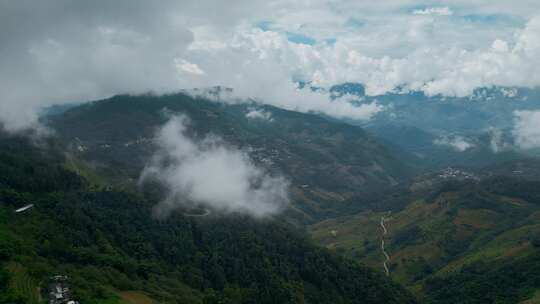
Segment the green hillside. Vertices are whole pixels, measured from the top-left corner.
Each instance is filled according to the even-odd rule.
[[[383,145],[359,128],[310,114],[303,114],[255,104],[228,104],[177,94],[164,96],[119,96],[78,106],[45,119],[57,135],[32,147],[22,138],[2,135],[0,141],[0,187],[0,250],[3,266],[0,277],[5,284],[0,303],[38,303],[48,276],[54,273],[69,274],[77,297],[87,303],[386,303],[414,303],[413,294],[424,303],[534,303],[540,291],[540,169],[540,161],[531,158],[504,162],[482,169],[449,168],[413,176],[417,171],[404,163],[413,159],[390,143]],[[197,217],[184,216],[181,210],[164,221],[152,218],[152,207],[163,198],[159,186],[149,183],[142,189],[135,186],[141,170],[156,150],[155,134],[171,115],[184,113],[190,118],[189,135],[198,139],[212,133],[248,153],[255,164],[270,172],[284,174],[291,182],[292,205],[280,217],[257,220],[237,214],[225,217],[214,214]],[[27,212],[14,215],[14,209],[32,202],[36,206]],[[308,223],[309,237],[299,228]],[[251,111],[257,111],[260,116],[248,117]],[[391,279],[385,277],[384,261]]]
[[[49,123],[63,139],[72,144],[72,154],[93,164],[106,176],[115,177],[124,183],[127,176],[136,180],[142,167],[148,160],[154,149],[152,142],[157,128],[168,120],[167,113],[184,113],[192,120],[192,136],[203,136],[210,133],[220,136],[228,143],[249,152],[251,157],[257,164],[271,171],[283,174],[291,181],[294,204],[294,217],[303,222],[336,215],[362,203],[352,197],[362,195],[367,202],[370,194],[393,186],[411,176],[412,170],[396,156],[358,127],[325,119],[316,115],[299,113],[255,104],[228,104],[196,98],[181,94],[162,96],[118,96],[105,100],[82,105],[71,109],[61,115],[52,117]],[[254,109],[269,115],[268,119],[250,119],[245,115]]]
[[[345,255],[382,270],[383,255],[380,249],[382,234],[380,222],[383,216],[388,233],[385,237],[386,250],[390,256],[389,266],[392,278],[404,284],[429,303],[514,303],[533,297],[536,290],[540,289],[540,278],[538,270],[540,252],[540,182],[509,177],[490,177],[478,182],[468,180],[447,182],[412,192],[407,206],[402,209],[396,209],[391,212],[367,212],[317,223],[311,227],[311,233],[316,241]]]
[[[256,220],[238,215],[223,217],[215,215],[200,218],[186,217],[179,213],[166,220],[153,220],[151,208],[156,202],[150,194],[125,191],[108,187],[98,188],[74,173],[65,169],[66,160],[58,150],[59,145],[42,143],[39,148],[29,145],[22,139],[2,136],[0,140],[0,166],[2,173],[0,184],[0,303],[35,303],[43,293],[49,276],[55,274],[68,274],[75,297],[83,303],[125,303],[132,300],[147,301],[151,300],[161,303],[413,303],[414,299],[409,293],[377,272],[316,247],[298,230],[274,219]],[[14,213],[15,208],[32,202],[35,207],[21,213]]]
[[[450,166],[463,166],[473,168],[481,168],[490,165],[498,164],[502,162],[524,158],[524,152],[516,149],[509,149],[498,151],[493,151],[493,137],[489,132],[476,130],[473,132],[469,131],[464,137],[471,146],[463,151],[457,150],[453,147],[446,145],[437,144],[437,140],[441,138],[440,134],[428,132],[416,127],[409,125],[390,123],[385,124],[373,123],[373,125],[366,126],[366,130],[371,133],[378,139],[385,142],[395,153],[399,153],[405,156],[409,154],[408,162],[424,168],[438,169]],[[504,135],[505,142],[511,142],[511,132],[507,131]]]

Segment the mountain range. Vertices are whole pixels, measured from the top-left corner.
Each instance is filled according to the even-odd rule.
[[[195,137],[201,138],[210,133],[223,139],[229,144],[246,151],[255,162],[269,171],[282,173],[291,183],[293,199],[292,211],[294,217],[304,222],[337,213],[337,209],[347,209],[348,205],[361,203],[351,201],[354,196],[363,195],[369,196],[381,189],[393,187],[412,176],[415,168],[401,160],[401,155],[393,152],[359,127],[341,122],[332,121],[312,114],[304,114],[258,104],[230,104],[215,102],[182,94],[162,96],[119,96],[73,108],[59,115],[49,117],[49,124],[65,142],[71,146],[70,154],[85,161],[99,171],[120,170],[119,183],[129,178],[135,179],[156,148],[152,141],[159,126],[165,123],[172,113],[187,115],[192,123],[190,132]],[[250,117],[250,113],[259,113],[260,117]]]
[[[378,102],[386,109],[367,122],[338,119],[315,113],[300,113],[256,102],[219,100],[220,87],[203,96],[188,91],[165,95],[118,95],[102,100],[48,109],[40,122],[50,130],[45,137],[0,133],[0,260],[3,266],[0,272],[0,303],[41,303],[50,274],[68,274],[75,296],[85,303],[527,303],[533,303],[539,299],[540,163],[534,151],[524,151],[512,145],[512,112],[537,107],[537,90],[495,88],[477,91],[473,98],[428,97],[416,92],[367,97],[361,84],[344,84],[328,90],[337,103],[348,97],[356,104]],[[159,159],[162,132],[174,117],[185,117],[189,122],[181,135],[190,139],[176,149],[199,144],[196,153],[211,151],[235,151],[255,174],[285,179],[289,201],[282,212],[259,218],[240,212],[227,212],[191,201],[189,197],[170,197],[169,189],[158,180],[143,184],[142,173],[158,159],[166,167],[180,160],[173,158]],[[156,217],[155,208],[173,198],[184,201],[166,217]],[[492,124],[502,128],[496,143],[510,143],[505,149],[495,150]],[[250,181],[249,187],[262,187],[260,181]],[[453,145],[460,140],[467,144]]]

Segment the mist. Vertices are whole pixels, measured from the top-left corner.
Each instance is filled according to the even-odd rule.
[[[540,111],[515,111],[514,114],[514,125],[513,134],[515,138],[517,146],[524,149],[534,149],[540,147]]]
[[[143,183],[148,180],[157,180],[167,189],[166,198],[153,209],[156,217],[165,217],[175,210],[181,208],[192,208],[203,207],[210,210],[225,213],[241,213],[251,215],[255,217],[263,217],[279,213],[289,203],[288,190],[289,182],[281,176],[272,176],[263,169],[256,166],[245,152],[229,145],[217,136],[209,135],[200,140],[190,137],[187,132],[191,120],[185,115],[177,115],[171,117],[167,123],[157,132],[156,139],[158,150],[150,162],[144,169],[139,180]]]
[[[444,136],[442,137],[437,139],[433,142],[437,145],[450,147],[453,149],[458,152],[464,152],[471,148],[473,148],[475,145],[464,138],[460,136]]]

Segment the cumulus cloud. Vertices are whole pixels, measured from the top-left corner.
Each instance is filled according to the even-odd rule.
[[[442,95],[463,97],[471,95],[476,88],[496,86],[523,86],[534,87],[540,84],[540,72],[535,67],[540,54],[540,16],[532,19],[521,29],[517,29],[506,39],[496,38],[482,47],[472,48],[438,40],[434,27],[451,27],[451,24],[439,25],[438,21],[430,20],[411,21],[407,33],[398,33],[421,47],[409,49],[404,56],[389,56],[384,49],[380,55],[370,55],[365,48],[359,48],[355,42],[346,39],[338,40],[332,44],[321,43],[313,45],[300,44],[289,41],[286,35],[277,31],[248,28],[239,28],[234,37],[225,47],[208,51],[193,50],[187,54],[193,62],[199,62],[209,77],[198,77],[186,76],[183,82],[204,85],[217,83],[232,87],[247,95],[263,98],[267,102],[278,105],[282,104],[305,111],[314,110],[323,110],[334,115],[343,111],[334,104],[328,104],[326,96],[321,96],[320,92],[301,91],[290,83],[291,77],[320,86],[327,87],[337,83],[350,82],[364,83],[367,95],[381,95],[399,87],[405,90],[423,91],[428,95]],[[448,38],[457,41],[462,38],[453,36]],[[347,112],[360,110],[347,107]],[[228,58],[227,62],[223,62],[218,58]],[[379,37],[372,37],[371,43]],[[318,100],[311,103],[310,99]]]
[[[444,146],[448,146],[455,150],[456,151],[460,152],[464,152],[471,148],[473,148],[475,145],[461,136],[446,136],[435,140],[433,144]]]
[[[233,88],[234,96],[244,100],[251,99],[256,99],[260,102],[295,111],[323,113],[334,117],[364,120],[369,119],[378,112],[382,111],[383,107],[375,103],[370,104],[354,105],[346,98],[332,102],[329,93],[324,91],[313,91],[310,87],[301,88],[293,81],[307,79],[315,84],[329,85],[316,77],[321,73],[311,67],[323,66],[322,57],[316,47],[290,42],[285,35],[270,31],[249,28],[239,30],[225,47],[214,49],[192,50],[186,53],[187,58],[192,62],[198,62],[207,75],[194,75],[190,73],[181,73],[179,77],[182,83],[186,84],[190,87],[206,87],[218,84],[225,87]]]
[[[172,117],[157,133],[157,141],[159,150],[152,161],[144,170],[141,176],[141,183],[152,178],[162,183],[168,190],[167,198],[155,208],[156,215],[161,217],[180,207],[195,207],[200,206],[217,211],[229,213],[234,212],[244,213],[259,217],[275,214],[282,210],[288,203],[288,182],[281,176],[271,176],[252,162],[247,154],[226,144],[223,140],[215,136],[210,135],[201,140],[192,139],[188,134],[189,119],[185,116],[180,115]]]
[[[514,126],[513,133],[515,140],[516,145],[523,149],[527,149],[540,148],[540,111],[515,111],[514,114]]]
[[[471,94],[475,88],[485,86],[540,86],[540,17],[535,16],[540,10],[540,2],[531,0],[510,3],[502,0],[486,1],[419,2],[414,0],[364,1],[285,1],[239,0],[232,4],[207,0],[161,1],[157,3],[145,1],[81,1],[55,0],[40,1],[0,1],[0,121],[9,129],[16,130],[36,124],[40,108],[51,104],[97,99],[120,93],[167,92],[196,87],[227,86],[243,98],[252,98],[288,109],[306,112],[320,112],[340,118],[368,119],[383,109],[376,104],[355,106],[347,102],[332,102],[327,95],[307,89],[298,89],[294,82],[302,81],[325,87],[344,82],[365,83],[367,95],[376,95],[391,91],[398,86],[406,90],[421,90],[430,95],[437,94],[463,96]],[[304,37],[311,43],[297,43],[290,37]]]

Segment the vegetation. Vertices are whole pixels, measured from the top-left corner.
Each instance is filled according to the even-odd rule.
[[[3,146],[0,163],[4,173],[0,187],[0,251],[3,267],[0,273],[2,303],[34,303],[37,286],[46,284],[48,276],[55,274],[69,275],[75,297],[83,303],[118,303],[123,300],[121,291],[136,290],[159,302],[170,303],[413,303],[414,299],[409,293],[377,272],[318,248],[294,228],[273,219],[255,220],[243,216],[190,218],[177,214],[166,220],[154,220],[151,215],[155,201],[153,195],[110,188],[90,187],[82,177],[64,169],[64,159],[53,146],[46,149],[37,149],[16,138],[4,138],[0,140]],[[16,215],[13,210],[27,203],[33,203],[36,207]]]
[[[536,290],[540,284],[540,252],[535,253],[525,257],[517,259],[505,259],[497,261],[497,263],[488,263],[480,261],[473,263],[446,277],[440,278],[436,277],[426,282],[427,303],[518,303],[526,300],[534,296]]]
[[[392,153],[360,128],[311,114],[305,114],[253,103],[232,105],[194,98],[184,94],[161,96],[116,96],[109,99],[74,107],[63,114],[49,118],[49,123],[65,141],[71,143],[73,155],[99,165],[96,169],[108,177],[117,177],[117,183],[123,183],[127,177],[137,178],[140,170],[154,150],[152,140],[158,127],[162,125],[171,113],[182,113],[188,115],[192,122],[190,131],[194,137],[210,133],[220,136],[228,143],[249,152],[252,159],[271,172],[283,174],[290,180],[294,188],[292,192],[295,204],[289,215],[301,222],[311,222],[329,216],[339,215],[358,207],[358,198],[362,198],[362,203],[368,203],[376,191],[388,188],[411,176],[412,169],[401,161],[397,154]],[[271,120],[246,118],[246,114],[254,108],[271,114]]]
[[[481,182],[467,181],[455,181],[438,184],[410,194],[409,202],[404,209],[395,208],[385,222],[388,229],[386,240],[386,250],[391,255],[390,268],[392,278],[408,287],[420,297],[431,303],[515,303],[532,297],[540,285],[536,272],[540,253],[540,182],[507,176],[485,178]],[[357,215],[328,220],[311,226],[311,233],[318,242],[345,255],[382,269],[383,256],[379,248],[381,233],[379,223],[380,217],[388,214],[381,212],[364,212]]]
[[[405,182],[416,171],[402,161],[416,161],[414,155],[395,156],[400,148],[386,148],[359,128],[314,115],[297,113],[257,104],[226,105],[181,94],[164,96],[122,96],[74,107],[49,119],[47,123],[58,130],[59,138],[44,140],[34,147],[21,138],[0,133],[0,303],[38,303],[49,275],[59,273],[68,275],[76,297],[83,303],[331,303],[414,303],[410,293],[383,275],[380,224],[383,217],[388,232],[384,237],[391,277],[426,303],[529,303],[538,298],[540,287],[540,169],[540,162],[533,160],[510,162],[456,178],[438,178],[438,172],[421,175],[410,184]],[[189,131],[194,138],[212,133],[222,137],[229,143],[247,151],[256,163],[272,173],[284,173],[291,182],[292,206],[282,218],[252,219],[243,215],[188,217],[179,212],[166,219],[155,219],[151,215],[161,192],[158,185],[148,185],[142,190],[134,186],[140,170],[155,149],[152,139],[156,130],[171,113],[185,113],[193,120]],[[270,113],[272,120],[248,119],[245,114],[254,108]],[[476,164],[485,154],[482,149],[472,150],[466,160]],[[499,154],[484,161],[488,163],[519,157],[513,154]],[[309,228],[313,241],[291,223],[312,224]],[[427,134],[414,145],[432,146],[433,139]],[[30,203],[36,207],[16,215],[13,210]],[[402,129],[404,145],[408,143],[407,136],[419,130]],[[440,162],[436,157],[428,161],[428,167]],[[437,156],[452,161],[445,152]],[[321,244],[331,250],[316,247],[315,243]],[[384,131],[393,136],[393,128]]]

